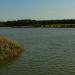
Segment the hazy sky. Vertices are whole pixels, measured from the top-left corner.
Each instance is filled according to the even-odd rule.
[[[0,21],[5,20],[9,20],[24,19],[75,19],[75,0],[0,0]]]

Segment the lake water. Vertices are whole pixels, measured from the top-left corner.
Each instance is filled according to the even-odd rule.
[[[75,29],[69,28],[0,28],[0,35],[4,35],[12,38],[16,40],[21,43],[23,47],[23,51],[21,55],[15,60],[12,60],[14,61],[7,63],[9,64],[1,65],[0,63],[0,75],[75,75]]]

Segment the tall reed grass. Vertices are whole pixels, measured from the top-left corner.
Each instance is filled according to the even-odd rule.
[[[16,41],[9,38],[8,37],[0,36],[0,62],[6,60],[8,60],[17,56],[18,56],[22,49],[20,44]]]

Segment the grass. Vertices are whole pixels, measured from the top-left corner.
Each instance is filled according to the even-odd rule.
[[[17,56],[18,56],[22,49],[18,42],[16,42],[16,41],[9,38],[8,37],[0,36],[0,63],[6,60],[8,60],[12,59]]]

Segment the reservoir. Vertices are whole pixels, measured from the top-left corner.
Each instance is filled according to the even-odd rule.
[[[4,27],[0,28],[0,35],[2,35],[12,38],[16,40],[20,43],[21,43],[22,47],[23,47],[23,51],[20,56],[11,62],[8,63],[3,65],[1,63],[0,66],[0,75],[75,75],[75,28],[13,28],[7,27]]]

